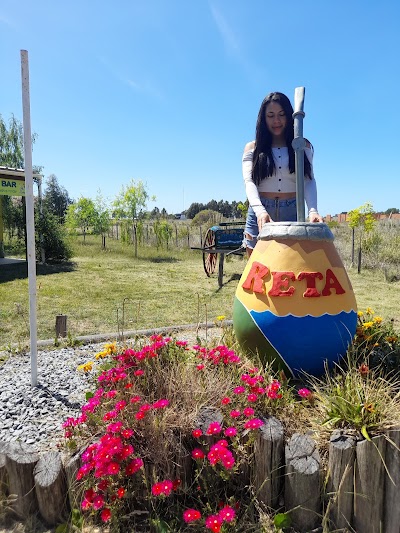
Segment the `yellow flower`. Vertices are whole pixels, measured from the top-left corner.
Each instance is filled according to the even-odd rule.
[[[216,321],[221,321],[225,320],[226,316],[224,315],[220,315],[216,317]]]
[[[369,307],[367,307],[366,312],[367,314],[372,315],[374,314],[374,311]]]
[[[357,315],[359,316],[357,317],[361,317],[365,314],[361,311],[358,311]]]
[[[85,373],[91,371],[94,363],[91,361],[89,361],[83,364],[78,366],[77,369],[79,371],[84,371]]]
[[[382,323],[383,320],[382,317],[378,316],[375,316],[374,319],[373,319],[376,324],[378,324]]]
[[[112,342],[114,343],[106,343],[105,346],[104,350],[108,353],[106,354],[112,354],[116,353],[117,349],[116,342]]]
[[[371,322],[366,322],[363,324],[363,328],[365,329],[369,329],[370,328],[374,325],[373,321],[369,321]]]
[[[98,360],[98,359],[106,357],[109,354],[107,353],[109,352],[104,351],[97,353],[95,356],[96,360]]]

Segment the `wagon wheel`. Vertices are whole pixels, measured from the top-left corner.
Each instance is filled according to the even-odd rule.
[[[203,262],[204,270],[209,278],[215,271],[217,260],[217,253],[212,253],[204,251],[203,254]],[[205,237],[204,242],[203,248],[206,250],[210,250],[215,249],[216,242],[215,235],[214,231],[212,229],[208,229]]]

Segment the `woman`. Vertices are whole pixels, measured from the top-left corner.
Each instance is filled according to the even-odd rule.
[[[244,244],[250,257],[257,240],[258,234],[264,224],[273,221],[296,221],[297,216],[296,199],[295,159],[292,141],[294,136],[293,119],[293,109],[289,99],[283,94],[276,91],[266,96],[261,105],[256,123],[256,139],[245,146],[242,162],[243,175],[249,206],[244,233]],[[312,168],[313,150],[312,145],[306,140],[304,163],[304,194],[309,212],[308,216],[310,222],[324,222],[317,209],[317,190]]]

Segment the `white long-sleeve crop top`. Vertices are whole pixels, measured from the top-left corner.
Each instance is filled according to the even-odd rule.
[[[252,178],[252,162],[254,149],[243,152],[242,165],[243,176],[247,198],[257,217],[266,213],[265,207],[261,204],[259,192],[273,192],[292,193],[296,196],[296,174],[289,172],[289,156],[287,147],[283,147],[277,148],[273,147],[272,152],[275,164],[275,173],[271,176],[262,180],[257,187]],[[318,211],[317,206],[317,193],[316,182],[312,172],[312,179],[304,177],[304,196],[309,211]],[[312,167],[313,155],[313,151],[311,147],[306,147],[305,152]]]

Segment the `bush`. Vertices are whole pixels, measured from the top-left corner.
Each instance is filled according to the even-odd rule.
[[[67,234],[65,229],[59,222],[57,216],[47,211],[41,215],[39,214],[36,218],[36,251],[37,259],[41,260],[41,250],[43,247],[45,254],[45,258],[47,262],[58,262],[67,261],[73,256],[72,248],[69,243]]]

